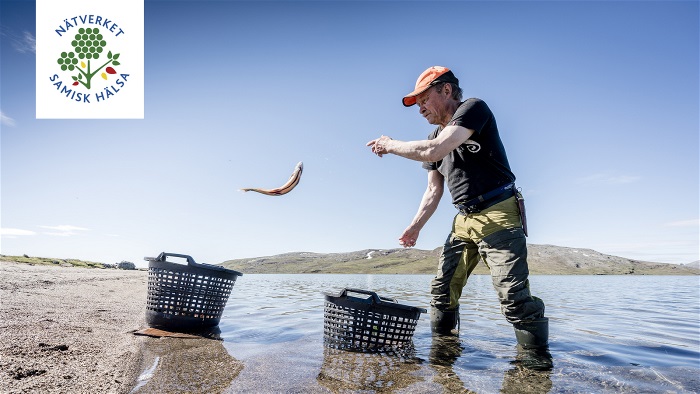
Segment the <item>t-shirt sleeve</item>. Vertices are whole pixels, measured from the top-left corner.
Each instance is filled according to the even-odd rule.
[[[421,167],[428,171],[437,170],[438,168],[438,163],[436,162],[423,162]],[[438,127],[428,136],[428,140],[432,140],[432,139],[436,138],[437,135],[440,129],[440,127]]]
[[[483,100],[472,98],[465,101],[457,110],[448,125],[454,125],[461,126],[474,131],[476,135],[480,134],[482,130],[492,117],[493,116],[491,111]]]

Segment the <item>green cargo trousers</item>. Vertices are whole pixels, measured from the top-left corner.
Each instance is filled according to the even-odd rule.
[[[432,306],[442,310],[451,310],[458,307],[463,288],[466,284],[468,278],[481,259],[490,270],[493,285],[497,293],[503,315],[511,324],[543,317],[545,307],[542,300],[531,295],[529,287],[526,241],[519,214],[516,197],[511,197],[480,212],[466,215],[459,214],[454,218],[452,230],[445,243],[439,261],[437,276],[431,281]]]

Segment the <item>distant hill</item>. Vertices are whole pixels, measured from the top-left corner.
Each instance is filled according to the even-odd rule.
[[[363,274],[369,273],[380,274],[435,274],[441,247],[433,250],[407,249],[369,249],[344,253],[327,253],[297,252],[270,256],[224,261],[222,266],[245,273],[322,273]],[[544,245],[528,244],[528,262],[531,274],[576,275],[700,275],[700,269],[697,262],[685,265],[646,262],[603,254],[593,250]],[[480,262],[474,272],[476,274],[488,274],[488,268]]]
[[[75,259],[61,259],[42,257],[31,257],[26,254],[22,256],[14,256],[0,255],[0,262],[9,262],[24,263],[34,265],[51,265],[65,267],[97,268],[102,269],[106,268],[109,266],[102,263]]]

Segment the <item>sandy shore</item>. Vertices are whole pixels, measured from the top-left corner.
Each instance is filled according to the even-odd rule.
[[[196,392],[206,388],[206,392],[223,392],[243,366],[229,356],[220,341],[208,339],[154,338],[134,335],[133,332],[147,327],[144,319],[147,290],[147,272],[141,271],[109,270],[31,265],[0,261],[0,386],[0,393],[116,393]]]

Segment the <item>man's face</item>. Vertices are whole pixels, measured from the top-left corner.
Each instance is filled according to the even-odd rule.
[[[451,114],[447,114],[447,99],[444,86],[439,93],[435,86],[433,86],[416,97],[416,104],[418,105],[420,114],[431,124],[436,125],[440,125],[447,121],[451,118]]]

